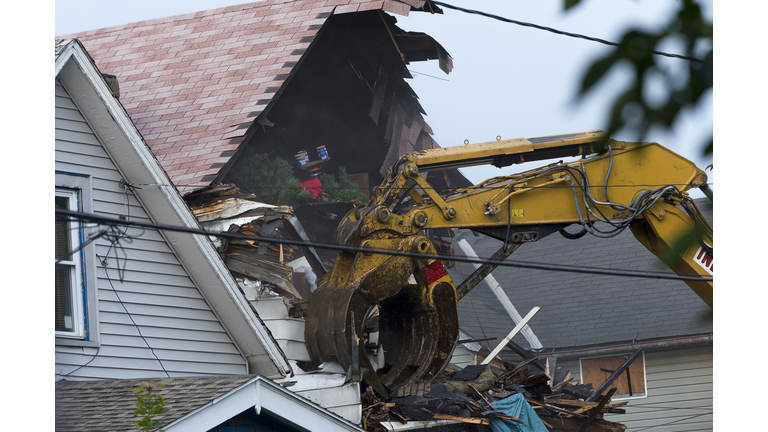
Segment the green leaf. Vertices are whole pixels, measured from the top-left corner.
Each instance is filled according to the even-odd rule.
[[[686,110],[696,107],[713,86],[713,55],[712,51],[713,27],[711,22],[705,21],[701,8],[694,0],[681,0],[674,12],[666,17],[659,17],[660,21],[667,20],[667,25],[656,31],[651,32],[635,29],[627,29],[619,39],[619,46],[609,55],[599,58],[586,66],[576,99],[583,99],[586,94],[598,87],[615,65],[630,62],[631,68],[629,83],[616,91],[616,95],[603,128],[610,135],[621,129],[641,139],[652,129],[669,130]],[[664,72],[663,63],[657,64],[659,57],[654,52],[667,40],[683,41],[683,56],[699,58],[705,62],[676,59],[675,61],[684,62],[687,71],[679,71],[680,75],[667,77],[669,82],[675,82],[674,88],[670,87],[666,105],[659,107],[648,106],[643,98],[644,86],[644,77],[648,73],[658,71]],[[709,155],[713,154],[713,143],[711,139],[702,143],[702,154]],[[566,11],[580,2],[575,0],[565,0]]]
[[[594,62],[587,72],[582,80],[581,86],[579,92],[580,96],[589,91],[592,87],[600,81],[603,77],[616,63],[619,60],[614,53]]]
[[[564,0],[564,10],[568,10],[575,6],[579,4],[581,0]]]

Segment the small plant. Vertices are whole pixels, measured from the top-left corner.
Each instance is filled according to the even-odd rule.
[[[339,172],[338,179],[331,174],[324,173],[319,175],[325,197],[319,200],[322,202],[340,202],[352,201],[358,199],[365,199],[365,196],[358,188],[354,187],[354,183],[346,172],[345,167],[338,167]],[[348,186],[342,186],[343,183]]]
[[[163,387],[163,384],[152,381],[142,382],[137,389],[132,392],[136,398],[136,404],[137,408],[134,412],[134,417],[142,416],[141,420],[132,421],[132,423],[140,427],[143,432],[148,432],[159,428],[163,422],[158,420],[153,420],[153,417],[169,411],[169,408],[165,407],[164,397],[157,389]]]

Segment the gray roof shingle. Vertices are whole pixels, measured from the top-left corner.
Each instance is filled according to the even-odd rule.
[[[138,428],[130,422],[138,419],[133,416],[136,398],[132,393],[143,381],[151,381],[147,379],[75,381],[60,380],[55,383],[55,422],[57,431],[72,431],[87,432],[134,431]],[[154,418],[167,424],[201,407],[219,397],[254,379],[254,375],[246,376],[216,376],[154,379],[154,381],[164,385],[160,390],[170,411]]]
[[[685,283],[673,280],[650,279],[561,272],[499,266],[492,273],[520,314],[525,315],[533,306],[542,306],[541,310],[529,325],[546,349],[562,349],[713,333],[712,321],[702,321],[701,317],[709,308]],[[568,240],[557,234],[523,246],[510,256],[509,260],[525,262],[639,271],[669,271],[658,258],[638,242],[628,229],[610,240],[588,235],[578,240]],[[460,327],[474,338],[497,337],[489,343],[494,347],[514,327],[514,323],[484,281],[458,304]],[[480,258],[488,257],[503,244],[498,240],[464,231],[460,236],[468,241]],[[459,263],[449,272],[457,285],[475,269],[471,264]],[[696,201],[708,220],[712,220],[711,204],[705,199]],[[520,334],[512,340],[525,348],[530,346]]]

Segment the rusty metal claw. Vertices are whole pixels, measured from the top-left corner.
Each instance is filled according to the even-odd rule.
[[[362,380],[384,397],[403,386],[432,380],[447,365],[458,337],[458,327],[456,290],[441,261],[371,253],[350,254],[341,252],[332,271],[325,276],[314,293],[307,312],[305,338],[311,358],[318,363],[335,360],[348,370],[353,367],[352,346],[358,346]],[[393,239],[380,236],[366,241],[372,243],[374,249],[404,250],[427,254],[435,254],[434,246],[426,237]],[[363,335],[370,332],[365,320],[378,317],[378,342],[360,341],[352,343],[352,334]],[[379,364],[381,357],[378,350],[384,350],[384,364]]]

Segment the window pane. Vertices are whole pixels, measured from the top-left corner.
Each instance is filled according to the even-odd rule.
[[[56,216],[55,237],[55,258],[58,259],[64,258],[68,260],[74,259],[71,257],[67,257],[67,255],[71,249],[71,238],[70,225],[66,217],[62,217]],[[69,210],[69,197],[60,196],[56,196],[56,209],[60,209]]]
[[[55,271],[55,331],[74,331],[72,293],[72,274],[73,266],[60,264],[57,264]]]

